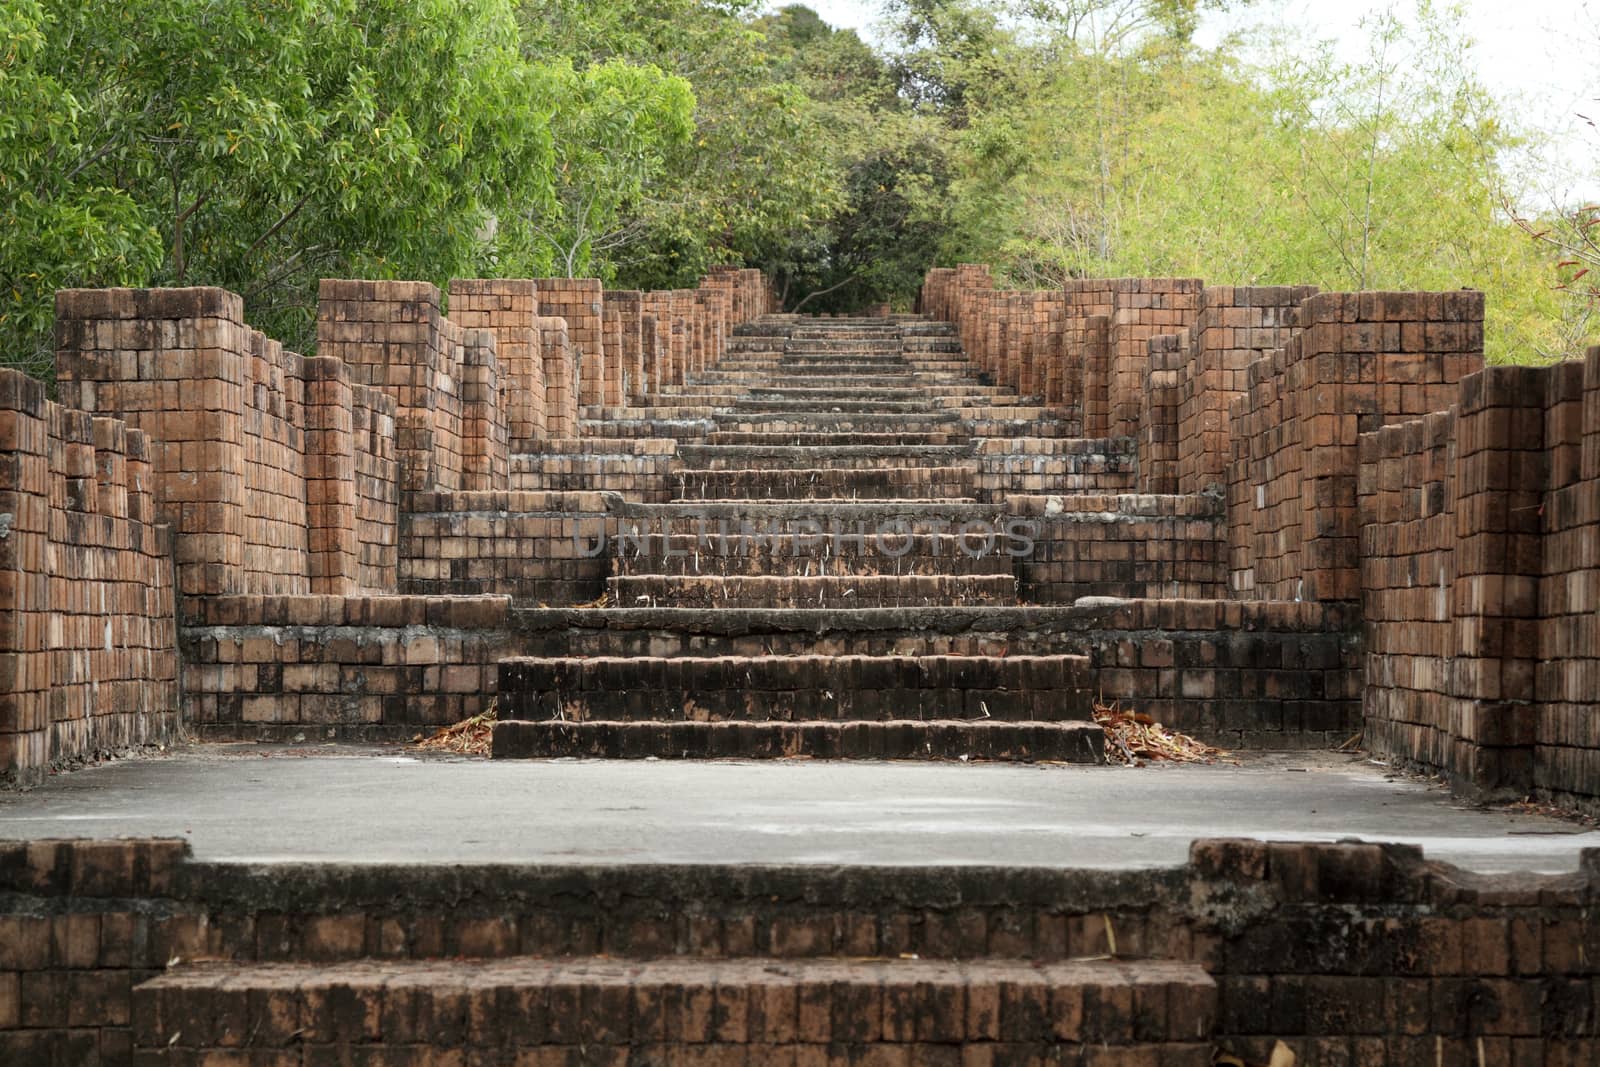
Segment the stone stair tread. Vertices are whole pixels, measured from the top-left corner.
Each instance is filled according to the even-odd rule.
[[[497,672],[499,712],[501,720],[628,721],[636,722],[721,721],[976,720],[1060,722],[1092,720],[1087,684],[1091,671],[1087,656],[1057,654],[994,656],[937,654],[933,655],[842,655],[511,657],[499,661]]]
[[[1208,1063],[1218,1000],[1215,981],[1196,964],[1160,960],[1037,962],[994,958],[967,960],[852,958],[642,958],[513,956],[487,959],[359,960],[319,963],[199,963],[176,966],[134,988],[134,1047],[144,1053],[219,1048],[228,1063],[250,1050],[323,1048],[402,1055],[419,1046],[441,1055],[450,1049],[569,1051],[586,1062],[634,1053],[668,1055],[675,1064],[698,1052],[729,1063],[718,1051],[793,1056],[796,1049],[912,1052],[953,1046],[1048,1055],[1055,1049],[1149,1051],[1147,1062],[1187,1067]],[[459,1003],[461,1026],[441,1026],[444,1016],[425,1009],[436,1003]]]
[[[970,573],[780,574],[737,575],[698,573],[613,575],[607,581],[612,597],[619,604],[646,602],[682,605],[694,603],[714,607],[728,604],[781,607],[834,604],[885,606],[924,606],[959,600],[963,602],[1013,601],[1017,595],[1017,581],[1009,571],[1000,573]],[[796,571],[814,564],[802,559],[789,560]]]
[[[977,719],[912,719],[846,720],[828,721],[623,721],[501,720],[494,725],[491,758],[750,759],[792,758],[894,760],[948,760],[1104,764],[1104,732],[1097,724],[1080,720],[1048,721]]]

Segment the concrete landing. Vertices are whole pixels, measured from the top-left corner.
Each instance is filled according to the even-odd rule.
[[[1253,756],[1239,766],[1082,767],[809,762],[555,762],[507,763],[418,757],[399,747],[204,745],[166,757],[127,760],[60,776],[33,792],[0,794],[0,838],[175,836],[189,839],[197,859],[229,862],[638,863],[1041,866],[1060,868],[1141,868],[1182,865],[1195,838],[1244,836],[1273,840],[1333,841],[1349,837],[1421,845],[1428,856],[1479,871],[1573,871],[1581,849],[1600,847],[1600,833],[1538,815],[1469,809],[1440,789],[1393,777],[1359,758],[1325,754]]]

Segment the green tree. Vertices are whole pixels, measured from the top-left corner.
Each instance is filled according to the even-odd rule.
[[[588,272],[595,260],[638,239],[639,219],[626,216],[628,207],[640,202],[665,173],[667,154],[686,145],[693,131],[694,96],[687,80],[615,58],[578,71],[565,59],[548,67],[562,105],[553,117],[552,130],[556,159],[556,211],[537,203],[524,210],[517,221],[531,232],[535,259],[552,257],[557,271],[571,278]]]
[[[752,0],[621,0],[617,4],[596,5],[567,0],[524,0],[519,10],[525,49],[529,56],[569,55],[576,69],[621,60],[636,66],[652,66],[688,81],[694,98],[693,135],[663,146],[661,170],[630,200],[620,205],[613,234],[594,269],[623,285],[642,288],[669,288],[690,284],[718,261],[764,264],[797,235],[826,220],[839,203],[837,172],[812,98],[775,65]]]
[[[126,0],[118,5],[26,0],[36,32],[12,52],[28,65],[30,84],[6,81],[33,109],[56,107],[55,149],[5,153],[20,187],[49,191],[56,206],[84,200],[83,220],[112,219],[116,225],[84,241],[88,253],[122,242],[101,262],[65,261],[44,286],[118,281],[164,285],[213,284],[242,292],[254,322],[298,348],[312,343],[317,278],[328,275],[405,276],[444,280],[525,251],[496,241],[495,219],[515,206],[550,202],[553,161],[547,125],[558,87],[546,72],[522,62],[510,0],[268,0],[243,5],[215,0]],[[46,258],[49,244],[31,237],[6,256],[8,270]],[[37,337],[45,303],[36,294],[17,298],[32,310],[26,327]]]
[[[42,376],[52,366],[53,291],[64,287],[138,284],[151,274],[160,258],[159,238],[132,198],[89,174],[100,149],[90,141],[79,98],[53,74],[46,60],[46,40],[53,28],[48,14],[39,0],[16,0],[0,6],[0,354],[5,364]]]

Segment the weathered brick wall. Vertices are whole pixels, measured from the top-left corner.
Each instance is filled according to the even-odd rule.
[[[351,432],[354,464],[358,589],[370,592],[396,589],[397,535],[400,498],[399,483],[399,461],[395,438],[397,406],[393,397],[376,390],[352,386]]]
[[[243,356],[242,420],[239,429],[243,483],[243,520],[247,548],[241,559],[245,591],[310,592],[311,546],[308,526],[307,435],[306,381],[301,357],[257,332],[248,331]],[[315,485],[320,489],[328,483],[319,477]],[[319,436],[317,444],[330,444]]]
[[[616,530],[598,490],[582,492],[502,491],[416,494],[401,517],[399,588],[402,593],[433,596],[452,595],[505,594],[529,604],[573,605],[592,602],[601,596],[610,565],[608,552],[594,547],[596,537]]]
[[[1545,429],[1545,451],[1548,458],[1548,491],[1543,501],[1542,564],[1538,591],[1539,655],[1536,683],[1540,705],[1535,736],[1534,787],[1562,803],[1578,803],[1592,813],[1600,813],[1600,642],[1600,347],[1589,349],[1581,378],[1571,364],[1550,370]]]
[[[1547,367],[1491,367],[1460,382],[1459,400],[1449,410],[1361,436],[1362,591],[1368,638],[1366,709],[1370,745],[1389,758],[1444,773],[1461,788],[1487,796],[1521,796],[1532,792],[1581,809],[1600,810],[1600,627],[1600,471],[1590,439],[1600,425],[1600,349],[1586,359]]]
[[[1344,744],[1361,731],[1361,666],[1355,610],[1340,604],[1163,599],[1112,608],[1102,627],[1085,636],[1095,667],[1095,690],[1105,701],[1121,703],[1162,723],[1229,749],[1329,749]]]
[[[677,461],[677,440],[670,438],[591,437],[572,439],[553,439],[539,443],[533,450],[514,457],[508,488],[513,491],[610,491],[624,494],[631,502],[664,503],[671,500],[670,474]]]
[[[1600,861],[1591,849],[1578,872],[1556,876],[1478,875],[1428,860],[1413,846],[1197,840],[1182,868],[1134,871],[770,867],[733,879],[712,867],[305,866],[289,869],[195,862],[181,840],[45,841],[0,845],[0,1053],[7,1063],[131,1065],[135,1032],[147,1048],[170,1040],[147,993],[134,998],[133,987],[173,966],[198,960],[327,963],[366,959],[439,961],[604,955],[615,961],[765,959],[1170,959],[1197,962],[1217,981],[1216,1031],[1200,1035],[1252,1063],[1266,1063],[1279,1040],[1307,1064],[1507,1064],[1577,1067],[1600,1057],[1591,1004],[1600,951],[1591,915],[1600,889]],[[236,1060],[249,998],[222,987],[190,1021],[180,1049],[187,1059]],[[707,994],[682,1022],[693,1032],[705,1031],[715,998]],[[1014,1004],[991,982],[972,989],[993,1004]],[[319,1047],[284,1034],[293,1061]],[[456,996],[454,1031],[466,1031],[467,997]],[[842,1001],[835,1016],[847,1023],[855,1013]],[[685,986],[715,973],[687,973]],[[623,1016],[605,1021],[627,1034]],[[1130,1002],[1120,1012],[1142,1019]]]
[[[1115,282],[1111,280],[1089,279],[1072,279],[1065,286],[1065,310],[1063,347],[1066,387],[1082,399],[1084,436],[1100,438],[1111,436],[1110,384],[1111,366],[1111,317],[1115,309]]]
[[[559,317],[539,316],[537,320],[540,333],[540,351],[546,387],[545,427],[547,436],[554,438],[578,436],[580,428],[578,366],[573,348],[569,343],[566,321]]]
[[[1286,345],[1295,328],[1297,310],[1302,301],[1315,294],[1315,287],[1220,287],[1205,287],[1192,328],[1191,354],[1183,365],[1178,397],[1178,439],[1183,442],[1178,458],[1177,480],[1181,492],[1196,492],[1226,483],[1231,454],[1228,415],[1230,401],[1245,392],[1249,364]]]
[[[1188,330],[1176,334],[1158,335],[1147,342],[1148,353],[1143,374],[1142,393],[1137,430],[1138,488],[1143,493],[1172,494],[1178,491],[1177,471],[1180,450],[1178,418],[1181,382],[1184,368],[1194,359],[1193,340]]]
[[[729,291],[702,283],[695,296],[697,315],[701,323],[702,350],[698,361],[700,370],[706,370],[720,362],[726,350],[727,338],[731,335],[732,321],[732,306]]]
[[[649,392],[650,384],[644,372],[643,353],[642,293],[638,291],[620,291],[608,290],[603,293],[603,332],[607,374],[607,405],[617,406],[626,402],[643,400]]]
[[[1365,630],[1365,741],[1375,752],[1404,757],[1426,767],[1441,768],[1455,764],[1451,723],[1455,708],[1449,665],[1456,639],[1451,607],[1456,574],[1455,453],[1456,420],[1453,413],[1437,413],[1361,436],[1360,477],[1362,608]]]
[[[686,288],[672,291],[673,306],[682,323],[683,368],[686,375],[696,374],[704,369],[706,348],[705,321],[699,305],[699,290]]]
[[[579,406],[605,403],[606,372],[602,322],[603,316],[602,283],[596,279],[547,278],[534,280],[538,293],[540,315],[561,318],[566,322],[567,340],[577,374],[578,388],[576,402]]]
[[[1139,598],[1211,598],[1225,596],[1226,576],[1223,548],[1224,522],[1220,503],[1203,497],[1166,497],[1087,494],[1057,496],[1008,496],[1008,512],[1039,524],[1033,551],[1016,562],[1024,603],[1070,603],[1085,595]]]
[[[0,784],[38,781],[53,763],[127,746],[169,739],[178,723],[175,598],[168,527],[158,524],[152,492],[152,447],[145,434],[116,419],[97,417],[47,401],[43,385],[12,370],[0,371],[0,678],[6,679],[6,694],[0,701]],[[0,989],[5,988],[5,964],[0,961]],[[0,1020],[6,1016],[4,998],[0,994]]]
[[[1233,593],[1262,599],[1349,600],[1359,595],[1356,495],[1358,434],[1448,406],[1462,377],[1482,366],[1482,293],[1461,291],[1445,293],[1317,294],[1299,307],[1299,327],[1284,348],[1249,365],[1246,393],[1230,403],[1232,446],[1228,493]]]
[[[673,290],[647,292],[644,297],[646,311],[654,314],[667,345],[658,352],[658,361],[661,367],[658,382],[662,385],[682,385],[686,375],[693,372],[695,335],[693,290]]]
[[[485,491],[506,485],[509,474],[509,444],[507,427],[500,408],[500,400],[503,395],[502,377],[495,350],[494,335],[491,331],[462,329],[462,463],[461,488],[471,491]]]
[[[643,294],[641,301],[641,381],[650,392],[659,392],[669,365],[671,340],[669,321],[656,311],[651,309],[658,306],[652,303],[649,294]]]
[[[497,452],[503,453],[506,430],[505,416],[500,407],[499,374],[492,330],[466,329],[442,315],[438,288],[426,282],[325,280],[321,282],[318,316],[318,351],[321,356],[338,358],[350,367],[354,379],[396,398],[396,436],[403,490],[461,489],[493,468]]]
[[[1150,338],[1163,334],[1173,334],[1192,323],[1198,311],[1203,283],[1198,279],[1119,279],[1114,282],[1109,341],[1110,345],[1108,376],[1108,436],[1132,436],[1138,433],[1145,363],[1148,359]]]
[[[385,561],[377,552],[364,573],[352,563],[358,539],[355,508],[394,498],[395,467],[386,461],[391,433],[356,435],[355,420],[387,430],[395,409],[374,391],[350,381],[348,368],[292,354],[244,325],[240,298],[221,289],[63,291],[57,297],[57,381],[63,403],[80,410],[122,418],[148,435],[152,459],[151,488],[157,514],[174,528],[179,587],[186,596],[258,592],[353,591],[362,580],[381,578]],[[364,471],[362,492],[349,494],[347,470]]]
[[[540,347],[539,298],[536,282],[524,279],[454,279],[449,286],[450,318],[466,328],[487,329],[495,335],[495,350],[501,378],[500,403],[505,420],[510,453],[525,451],[529,443],[545,436],[547,393],[544,362]]]
[[[182,621],[184,721],[202,737],[261,737],[288,740],[296,734],[346,738],[411,736],[418,728],[454,723],[483,711],[494,694],[494,663],[513,651],[506,625],[509,604],[505,597],[339,596],[222,596],[188,603]]]

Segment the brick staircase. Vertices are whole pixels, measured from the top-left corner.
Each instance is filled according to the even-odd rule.
[[[611,608],[820,613],[1020,605],[1018,580],[1004,535],[1008,495],[1018,490],[1131,489],[1132,469],[1114,444],[1076,438],[1077,417],[987,382],[967,361],[952,326],[914,318],[801,319],[771,316],[737,328],[720,363],[654,395],[646,405],[586,408],[584,430],[628,426],[644,440],[673,441],[662,488],[649,492],[618,491],[607,500],[616,523],[605,596]],[[688,757],[965,758],[1099,762],[1104,756],[1091,716],[1089,659],[1066,653],[1010,657],[941,653],[933,643],[912,641],[868,656],[786,649],[770,655],[540,656],[501,661],[496,757]],[[572,469],[583,470],[592,452],[575,454]]]
[[[141,1064],[247,1063],[255,1067],[348,1063],[512,1063],[534,1067],[584,1065],[767,1065],[889,1064],[905,1067],[981,1064],[1201,1067],[1211,1062],[1217,986],[1199,965],[1168,962],[1034,962],[1011,960],[645,959],[513,957],[509,959],[213,964],[174,968],[133,992],[134,1052]]]

